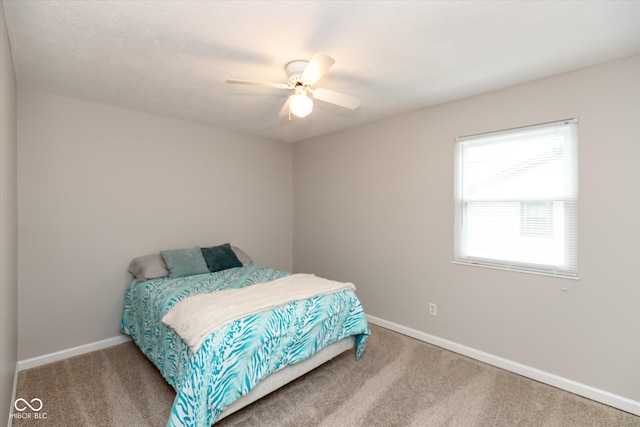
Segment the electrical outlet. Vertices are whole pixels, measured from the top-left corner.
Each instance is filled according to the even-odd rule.
[[[437,305],[434,303],[429,303],[429,314],[435,316],[437,316]]]

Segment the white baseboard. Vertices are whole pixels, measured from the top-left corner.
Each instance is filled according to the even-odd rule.
[[[618,395],[553,374],[497,356],[432,335],[373,316],[367,315],[367,319],[371,323],[428,343],[509,371],[590,399],[636,415],[640,416],[640,402]]]
[[[16,362],[16,367],[14,371],[14,378],[11,399],[11,404],[9,413],[9,417],[7,427],[12,427],[13,414],[14,410],[14,403],[16,399],[17,386],[18,374],[18,369],[17,364]]]
[[[87,353],[127,342],[131,340],[131,338],[125,335],[118,336],[95,342],[48,354],[20,361],[17,362],[17,371],[20,371],[51,363]]]

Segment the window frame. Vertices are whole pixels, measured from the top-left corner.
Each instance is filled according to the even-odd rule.
[[[578,164],[578,155],[577,118],[563,120],[455,138],[454,175],[454,264],[469,265],[538,274],[564,278],[578,279]],[[467,146],[496,144],[503,138],[522,134],[521,139],[525,139],[528,131],[535,132],[540,130],[557,128],[565,127],[559,132],[566,132],[563,147],[565,151],[562,158],[565,163],[564,173],[572,174],[568,177],[570,184],[562,200],[551,198],[542,198],[538,200],[520,200],[520,232],[527,235],[544,238],[546,233],[526,233],[525,206],[527,202],[546,203],[549,208],[548,227],[553,227],[554,202],[559,201],[563,203],[562,212],[564,224],[562,239],[562,246],[564,250],[564,263],[559,265],[518,261],[469,255],[469,245],[464,227],[468,204],[475,201],[463,198],[463,155]],[[553,228],[549,228],[549,235],[553,232]],[[490,138],[496,138],[492,143]],[[482,143],[483,140],[491,141]]]

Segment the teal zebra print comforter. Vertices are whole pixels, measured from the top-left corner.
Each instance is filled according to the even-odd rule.
[[[273,280],[290,274],[252,263],[246,266],[213,273],[172,279],[164,278],[132,283],[126,291],[121,330],[130,336],[143,352],[156,366],[167,381],[177,392],[167,426],[211,426],[227,406],[249,391],[261,380],[280,369],[307,359],[323,348],[346,337],[356,335],[356,359],[360,357],[366,346],[370,331],[360,302],[351,289],[344,289],[335,293],[294,302],[226,324],[206,339],[195,355],[179,336],[160,320],[177,302],[194,295],[234,288],[239,288]]]

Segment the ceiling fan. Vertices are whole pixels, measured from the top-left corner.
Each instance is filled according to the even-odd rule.
[[[359,107],[361,100],[355,97],[328,89],[312,87],[329,69],[336,61],[323,52],[317,52],[310,61],[302,60],[295,60],[285,64],[285,70],[288,78],[287,83],[275,83],[230,79],[226,80],[227,83],[292,90],[293,92],[286,101],[279,114],[281,116],[288,116],[291,120],[291,114],[300,117],[305,117],[311,113],[313,106],[313,101],[306,95],[310,93],[315,99],[353,110]]]

